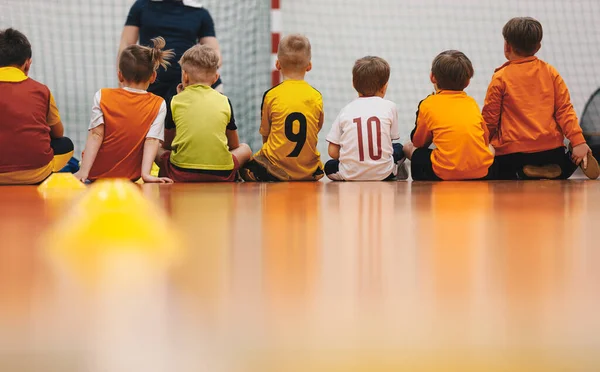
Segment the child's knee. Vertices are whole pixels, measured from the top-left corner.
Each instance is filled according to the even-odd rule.
[[[236,149],[232,151],[232,152],[237,159],[240,164],[240,166],[243,165],[249,161],[252,156],[252,151],[249,145],[244,143],[241,143]]]

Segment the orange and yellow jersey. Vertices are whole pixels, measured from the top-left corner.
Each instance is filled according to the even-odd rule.
[[[458,180],[479,179],[487,176],[489,168],[495,159],[489,147],[488,132],[478,106],[475,100],[462,91],[440,91],[423,100],[419,105],[415,128],[411,134],[411,139],[415,147],[428,147],[432,143],[436,146],[431,155],[433,170],[437,176],[444,180]]]
[[[303,80],[287,80],[264,93],[262,105],[262,117],[260,129],[260,134],[267,139],[262,148],[257,154],[266,157],[271,164],[287,174],[290,180],[298,181],[315,179],[315,174],[322,173],[322,165],[317,147],[318,135],[323,123],[323,101],[320,93]]]

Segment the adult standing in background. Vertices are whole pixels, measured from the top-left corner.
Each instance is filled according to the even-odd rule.
[[[170,102],[173,96],[177,94],[177,87],[181,82],[181,69],[178,62],[185,51],[198,43],[209,46],[218,51],[221,67],[221,59],[220,46],[216,36],[213,19],[208,11],[202,5],[199,0],[136,0],[131,8],[122,33],[119,49],[119,55],[127,46],[138,43],[142,45],[151,45],[151,39],[160,36],[166,40],[166,48],[175,51],[175,57],[168,69],[160,68],[155,82],[149,87],[148,91],[164,98],[167,104],[168,113],[165,122],[165,147],[170,147],[174,134],[175,127],[171,113]],[[222,83],[220,78],[212,87],[217,90],[222,92]]]

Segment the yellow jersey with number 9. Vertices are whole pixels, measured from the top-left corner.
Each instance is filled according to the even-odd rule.
[[[323,166],[320,159],[320,154],[317,149],[318,135],[323,123],[323,102],[321,94],[304,80],[287,80],[264,93],[262,105],[262,114],[260,134],[268,139],[257,155],[261,154],[267,158],[271,164],[288,174],[291,180],[313,180],[318,179],[317,175],[322,175]]]

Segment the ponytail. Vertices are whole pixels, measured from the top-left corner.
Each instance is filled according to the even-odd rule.
[[[151,39],[153,46],[150,53],[151,59],[155,69],[161,66],[166,69],[171,65],[168,59],[172,59],[175,55],[174,50],[162,50],[166,47],[166,42],[163,37],[159,37]]]
[[[171,64],[166,60],[174,58],[175,54],[172,50],[164,50],[166,43],[163,37],[158,37],[151,40],[153,45],[152,47],[136,45],[132,45],[126,48],[121,54],[119,60],[119,69],[124,77],[127,81],[139,83],[148,81],[156,70],[161,66],[166,69]]]

